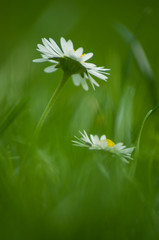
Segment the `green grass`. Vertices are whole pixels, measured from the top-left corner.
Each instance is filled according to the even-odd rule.
[[[13,11],[8,10],[5,3],[2,9],[11,22],[11,27],[6,21],[4,25],[3,36],[0,40],[1,44],[1,50],[5,60],[0,62],[0,223],[0,240],[22,240],[29,239],[34,240],[53,239],[76,240],[87,239],[155,240],[159,238],[159,130],[158,121],[159,117],[158,102],[158,76],[159,51],[158,44],[159,37],[158,30],[158,2],[154,0],[144,16],[144,10],[147,6],[143,1],[129,2],[121,1],[122,10],[118,12],[119,2],[106,3],[100,0],[99,4],[82,1],[76,2],[71,1],[65,2],[52,1],[40,2],[36,11],[36,2],[25,7],[27,14],[18,13],[20,1],[16,0]],[[70,78],[66,84],[60,94],[39,135],[37,142],[30,148],[35,128],[44,109],[61,78],[62,72],[47,74],[42,71],[48,65],[44,63],[38,64],[32,63],[32,59],[39,57],[36,47],[42,37],[53,37],[58,43],[61,36],[72,39],[76,47],[83,46],[86,52],[94,52],[93,62],[100,66],[111,68],[109,80],[107,83],[97,80],[101,86],[94,91],[91,87],[87,93],[80,87],[75,87]],[[101,135],[105,134],[117,143],[121,141],[127,146],[136,146],[133,156],[134,160],[127,164],[123,163],[117,158],[105,153],[72,146],[71,139],[84,129],[89,133]],[[1,19],[5,20],[5,14],[1,14]]]

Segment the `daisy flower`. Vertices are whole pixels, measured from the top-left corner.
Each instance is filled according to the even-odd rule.
[[[59,47],[53,39],[51,38],[50,37],[48,41],[46,38],[42,38],[42,42],[43,44],[44,45],[40,44],[37,45],[37,49],[41,54],[42,58],[33,60],[33,62],[49,62],[54,64],[44,69],[45,73],[50,73],[54,72],[60,68],[61,68],[68,77],[72,75],[72,79],[74,84],[77,86],[82,85],[83,89],[87,91],[88,89],[87,79],[91,84],[94,90],[95,86],[99,87],[99,84],[95,81],[94,76],[102,80],[107,81],[108,76],[105,76],[110,74],[106,72],[110,69],[106,69],[103,67],[97,67],[95,64],[86,62],[88,60],[93,57],[93,53],[89,53],[85,54],[83,52],[83,48],[79,48],[75,50],[73,44],[71,40],[66,41],[62,36],[60,40],[61,46],[61,50]]]
[[[87,147],[92,150],[102,150],[110,152],[113,154],[115,154],[120,157],[123,162],[129,163],[128,159],[129,160],[132,160],[131,155],[134,149],[134,147],[129,148],[125,148],[127,147],[122,144],[124,143],[119,143],[115,144],[112,140],[108,139],[105,135],[102,135],[100,138],[96,135],[94,135],[90,134],[90,138],[87,134],[86,131],[83,131],[83,134],[81,131],[80,133],[82,137],[80,138],[79,138],[75,136],[76,140],[73,140],[73,145],[81,147]]]

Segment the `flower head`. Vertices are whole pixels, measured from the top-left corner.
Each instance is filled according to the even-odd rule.
[[[90,138],[87,134],[84,130],[82,134],[82,132],[79,133],[83,136],[81,138],[75,137],[77,139],[72,141],[75,146],[86,147],[87,147],[92,150],[102,150],[110,152],[117,155],[121,158],[121,160],[127,163],[129,163],[128,160],[132,160],[131,155],[134,149],[134,147],[129,148],[125,148],[127,147],[122,144],[124,143],[119,143],[115,144],[112,140],[108,139],[107,139],[105,135],[102,135],[100,138],[96,135],[91,135],[90,133]]]
[[[91,75],[95,76],[96,77],[105,81],[107,81],[107,71],[110,69],[106,69],[103,67],[98,67],[94,64],[85,62],[88,60],[93,56],[93,53],[89,53],[85,54],[83,52],[83,48],[79,47],[76,51],[71,40],[66,41],[62,36],[60,40],[61,44],[61,50],[59,47],[53,39],[51,38],[48,40],[45,38],[42,39],[43,45],[41,44],[36,45],[38,46],[37,50],[42,53],[41,54],[42,58],[33,60],[35,62],[49,62],[54,64],[44,69],[45,72],[49,73],[54,72],[60,68],[64,71],[64,73],[71,77],[72,74],[73,83],[77,86],[82,85],[82,87],[86,90],[88,90],[88,85],[86,81],[87,80],[89,80],[94,90],[95,86],[99,87],[99,85],[94,79]]]

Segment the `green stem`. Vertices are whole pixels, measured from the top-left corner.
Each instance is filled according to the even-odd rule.
[[[159,107],[159,105],[156,106],[156,107],[150,110],[149,110],[144,119],[141,126],[138,137],[136,148],[136,154],[135,155],[137,156],[139,152],[140,147],[141,137],[145,123],[152,113],[156,111]]]
[[[138,155],[140,147],[141,137],[145,123],[148,118],[151,114],[152,113],[152,109],[145,115],[147,116],[145,116],[140,129],[137,141],[135,155],[136,157]]]
[[[34,135],[35,138],[37,138],[37,137],[40,132],[41,128],[42,128],[45,121],[55,102],[58,95],[60,91],[64,85],[69,76],[65,74],[63,74],[63,77],[53,94],[50,99],[40,118],[35,130]]]
[[[137,141],[135,154],[134,158],[136,159],[135,163],[132,168],[131,173],[132,176],[134,176],[137,166],[138,161],[138,157],[140,148],[141,137],[143,132],[143,129],[145,125],[145,123],[147,120],[151,115],[153,113],[158,109],[159,109],[159,105],[156,106],[156,107],[148,111],[148,112],[144,118],[140,129]]]
[[[40,132],[40,131],[43,126],[45,121],[55,102],[57,97],[60,92],[66,81],[69,77],[69,75],[63,74],[63,76],[56,89],[52,95],[42,114],[36,127],[30,144],[27,150],[22,163],[21,166],[21,174],[23,174],[23,172],[25,165],[25,160],[28,156],[30,152],[33,148],[34,144],[36,144],[36,141]]]

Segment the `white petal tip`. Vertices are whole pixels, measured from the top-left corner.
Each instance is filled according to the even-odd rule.
[[[32,62],[37,63],[45,62],[49,60],[42,58],[39,59],[36,59],[32,60]]]

